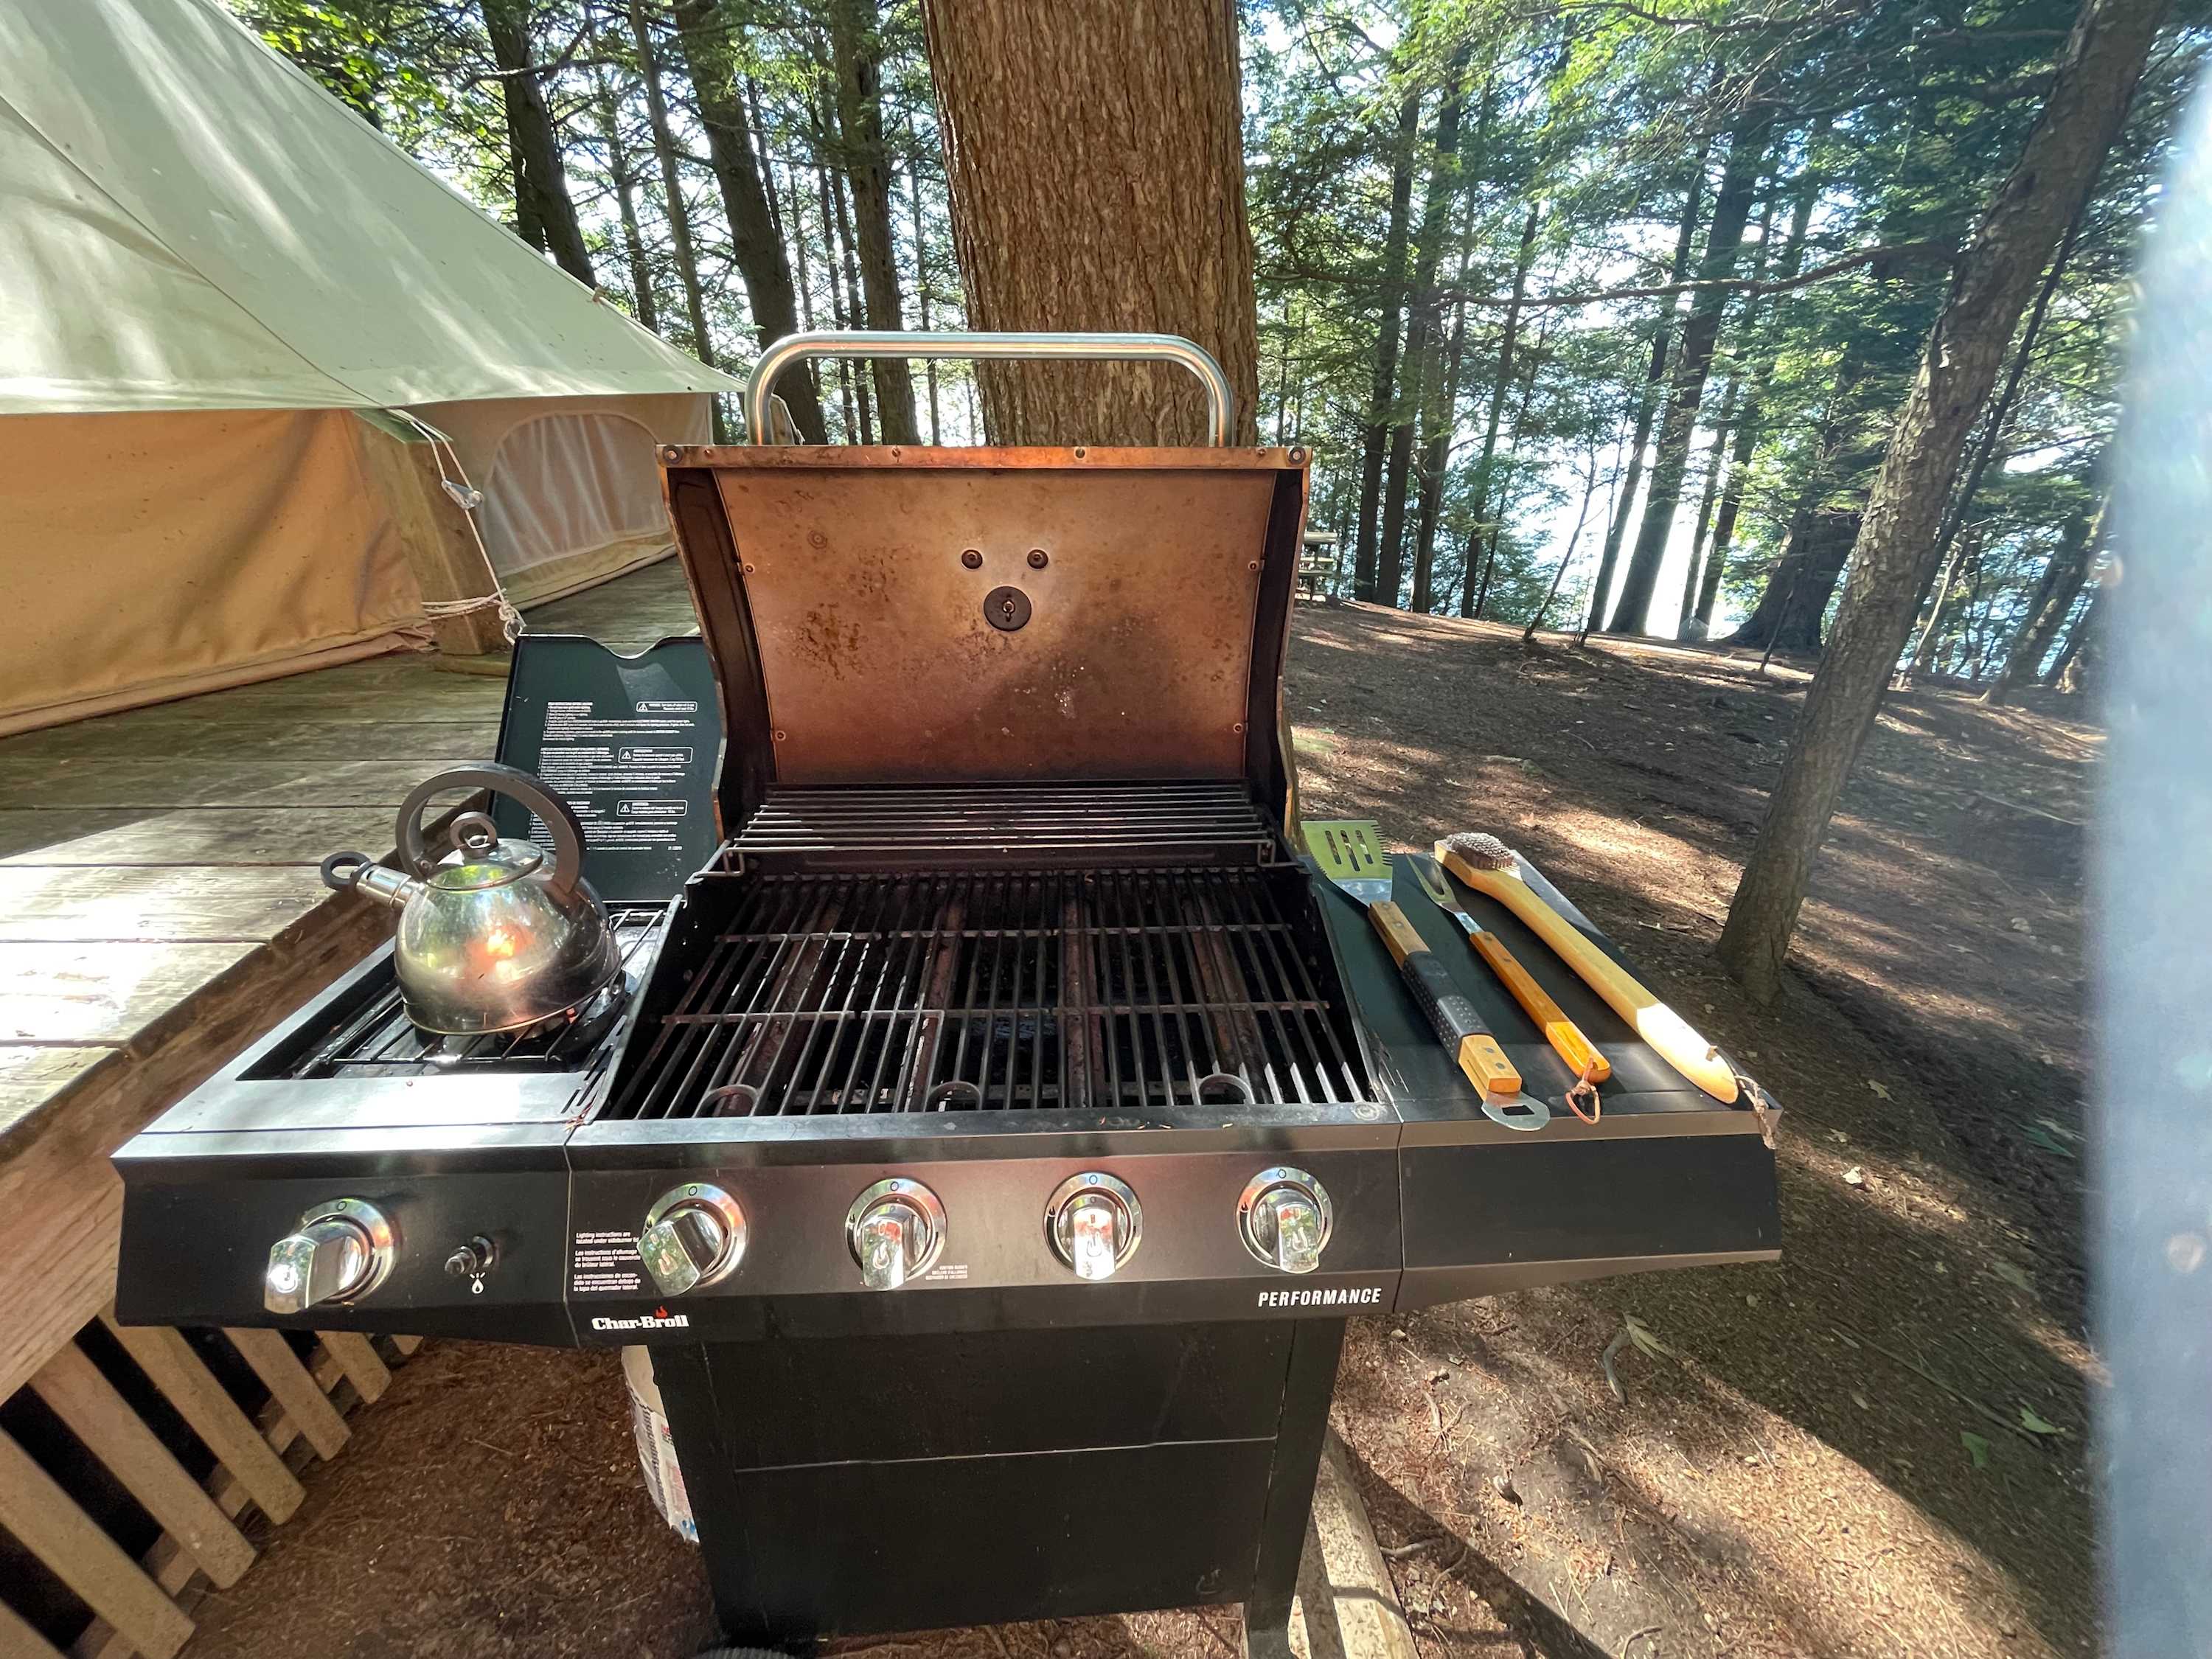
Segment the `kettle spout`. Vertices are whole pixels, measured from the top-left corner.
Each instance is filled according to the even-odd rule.
[[[389,868],[357,852],[340,852],[324,860],[320,871],[325,884],[336,890],[356,890],[394,908],[403,908],[425,885],[421,879],[399,870]]]

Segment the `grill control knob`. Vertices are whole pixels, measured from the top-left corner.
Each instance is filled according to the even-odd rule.
[[[302,1218],[298,1231],[272,1246],[264,1273],[264,1300],[266,1310],[281,1315],[299,1314],[324,1303],[350,1299],[373,1291],[390,1269],[394,1235],[390,1224],[376,1207],[359,1200],[335,1200],[311,1209]]]
[[[1092,1171],[1072,1176],[1054,1191],[1045,1213],[1048,1237],[1056,1254],[1083,1279],[1097,1282],[1109,1278],[1133,1256],[1141,1239],[1142,1210],[1134,1191],[1114,1176]]]
[[[900,1177],[878,1182],[864,1191],[848,1213],[847,1230],[849,1249],[860,1267],[863,1285],[871,1290],[895,1291],[930,1269],[943,1252],[946,1233],[945,1209],[934,1193],[917,1182]]]
[[[1278,1167],[1261,1171],[1247,1186],[1239,1200],[1239,1231],[1249,1251],[1262,1263],[1285,1272],[1302,1274],[1315,1272],[1333,1231],[1333,1208],[1325,1189],[1315,1176],[1293,1168]]]
[[[749,1231],[743,1210],[730,1194],[712,1184],[695,1183],[670,1189],[649,1210],[638,1244],[640,1256],[657,1286],[665,1295],[676,1296],[722,1279],[736,1268],[745,1250]]]

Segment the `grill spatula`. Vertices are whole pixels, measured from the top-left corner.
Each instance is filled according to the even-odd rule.
[[[1392,899],[1392,869],[1373,821],[1307,821],[1304,826],[1308,849],[1323,874],[1363,906],[1435,1032],[1470,1081],[1486,1096],[1516,1096],[1522,1090],[1522,1078],[1468,999],[1456,988],[1449,973]]]

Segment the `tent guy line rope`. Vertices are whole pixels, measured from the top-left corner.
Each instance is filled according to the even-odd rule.
[[[485,608],[497,607],[504,637],[512,644],[526,629],[525,619],[508,597],[483,537],[476,515],[484,498],[469,480],[462,463],[447,435],[405,408],[387,411],[415,428],[429,442],[443,489],[462,509],[493,588],[489,594],[474,599],[447,601],[423,600],[422,607],[426,616],[434,618],[467,615]],[[453,472],[449,476],[447,463],[451,459]]]

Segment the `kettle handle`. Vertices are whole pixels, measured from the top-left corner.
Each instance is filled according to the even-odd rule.
[[[581,827],[572,809],[533,774],[498,763],[486,762],[446,770],[417,785],[400,807],[398,823],[398,846],[404,863],[419,876],[428,878],[436,868],[436,860],[428,849],[420,822],[422,810],[434,796],[459,789],[483,789],[508,797],[529,807],[548,827],[554,842],[556,866],[550,884],[555,893],[566,896],[576,888],[582,872],[584,842]]]

